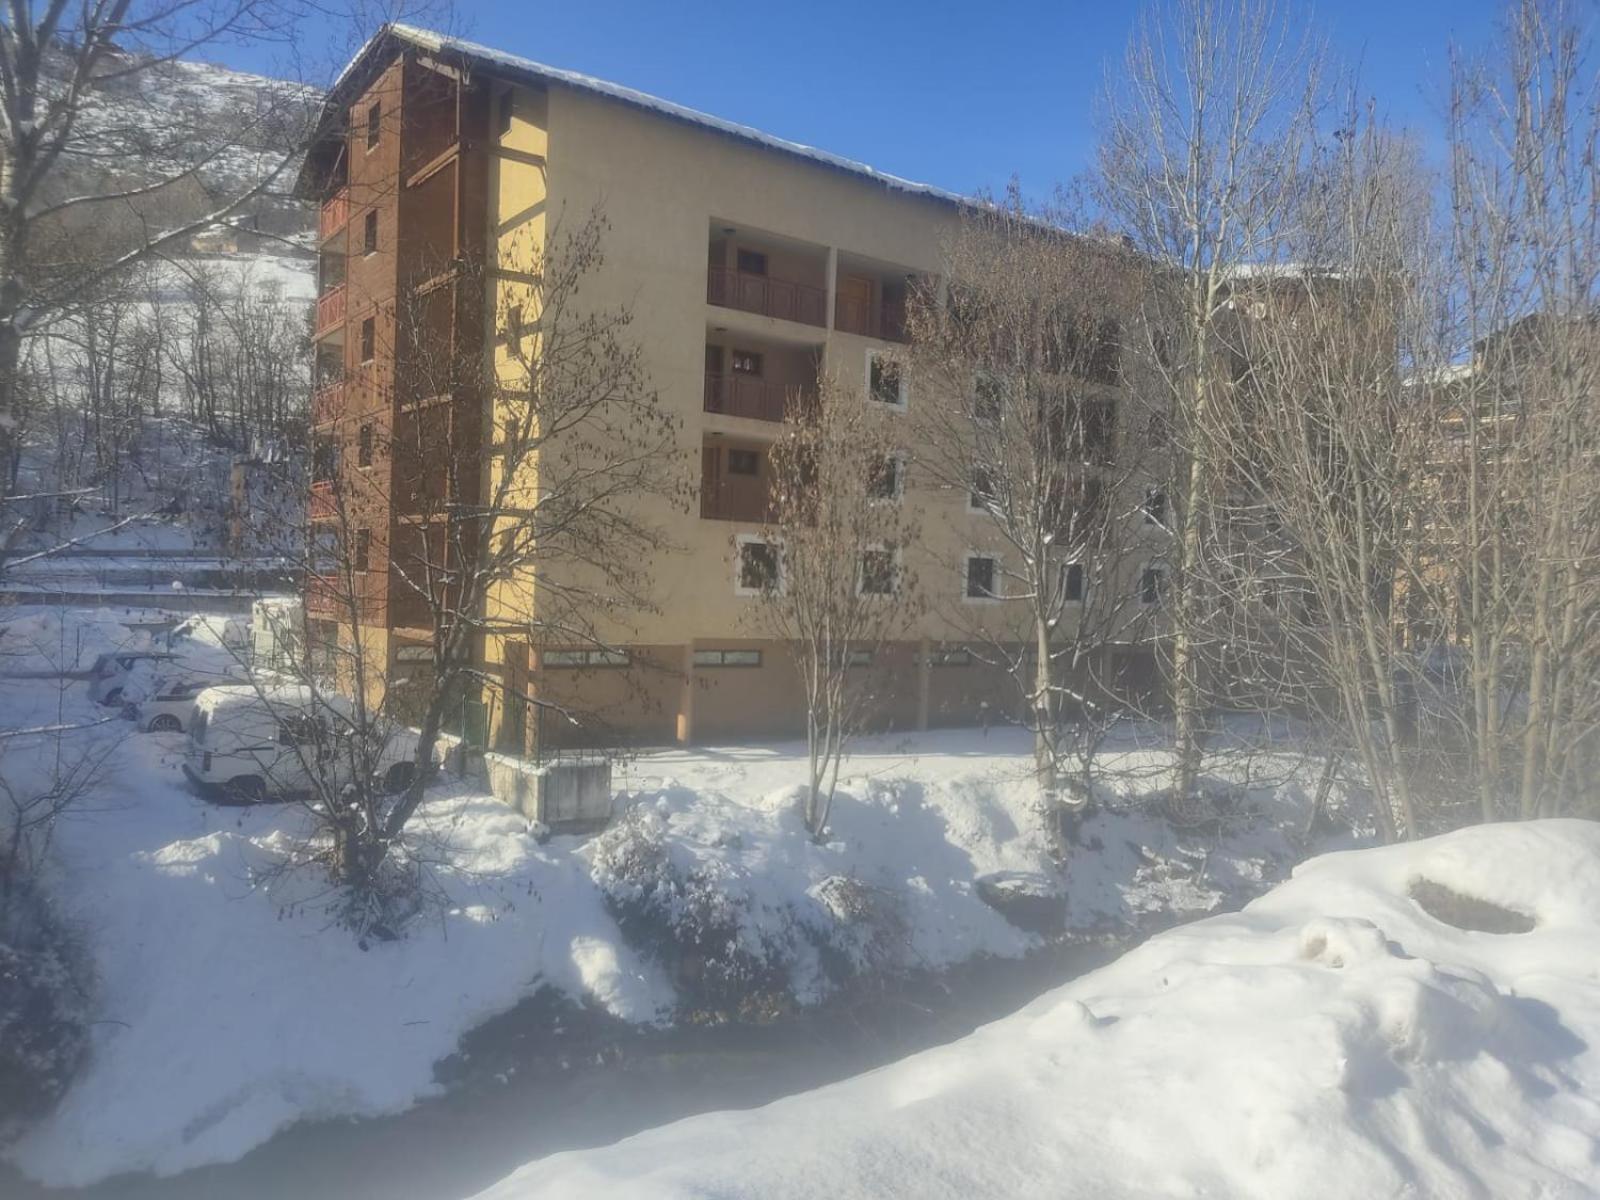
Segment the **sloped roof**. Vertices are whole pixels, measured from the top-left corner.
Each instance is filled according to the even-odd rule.
[[[637,90],[569,70],[553,67],[448,35],[394,22],[381,28],[356,54],[332,86],[323,119],[325,125],[334,115],[344,96],[382,45],[390,43],[413,47],[431,54],[464,59],[497,76],[539,84],[556,84],[607,98],[684,123],[693,125],[772,151],[849,174],[891,190],[959,207],[972,203],[968,197],[879,171],[871,166],[668,101]]]

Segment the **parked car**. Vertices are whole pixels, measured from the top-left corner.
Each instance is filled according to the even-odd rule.
[[[153,675],[157,664],[172,661],[176,656],[170,653],[141,651],[129,652],[118,651],[99,654],[89,672],[89,697],[101,705],[116,706],[123,703],[125,693],[137,677],[148,672]]]
[[[347,744],[353,705],[342,697],[319,694],[302,685],[289,684],[260,689],[246,685],[208,687],[199,693],[194,703],[183,770],[187,779],[203,796],[227,803],[253,803],[310,792],[313,771],[327,770],[337,786],[339,774],[352,769]],[[415,731],[398,726],[386,731],[385,743],[376,758],[374,773],[384,791],[400,793],[410,786],[414,778]],[[450,748],[443,739],[438,750],[441,758]]]
[[[147,699],[137,702],[128,702],[125,709],[141,730],[152,732],[181,732],[187,730],[190,724],[196,700],[201,692],[214,685],[214,681],[201,681],[190,679],[179,679],[160,682]]]

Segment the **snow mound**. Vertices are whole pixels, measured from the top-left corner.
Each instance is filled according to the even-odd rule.
[[[1417,844],[1327,855],[1302,865],[1290,880],[1237,914],[1212,918],[1153,938],[1138,950],[962,1040],[854,1079],[752,1111],[705,1114],[592,1151],[558,1155],[530,1165],[483,1194],[483,1200],[621,1195],[663,1197],[1065,1196],[1069,1197],[1574,1196],[1600,1192],[1600,1040],[1600,824],[1568,820],[1473,828]],[[1509,935],[1464,930],[1428,914],[1410,894],[1417,879],[1532,918],[1528,931]]]

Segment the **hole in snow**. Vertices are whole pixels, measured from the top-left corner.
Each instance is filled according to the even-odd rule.
[[[1408,894],[1427,914],[1444,923],[1463,930],[1500,934],[1525,933],[1532,930],[1537,922],[1532,916],[1479,898],[1464,895],[1434,881],[1418,878],[1409,883]]]

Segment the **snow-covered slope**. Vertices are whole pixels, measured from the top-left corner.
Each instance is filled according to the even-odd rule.
[[[612,1196],[809,1198],[1122,1197],[1581,1197],[1600,1193],[1600,1032],[1600,825],[1570,820],[1473,828],[1421,843],[1323,856],[1246,910],[1173,931],[969,1037],[855,1079],[752,1111],[701,1115],[600,1149],[539,1160],[483,1194],[482,1200]],[[1468,932],[1429,915],[1409,893],[1420,879],[1533,918],[1529,933]]]

